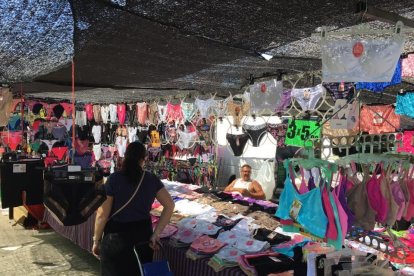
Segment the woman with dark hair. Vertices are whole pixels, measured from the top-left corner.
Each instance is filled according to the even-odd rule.
[[[121,170],[110,175],[105,185],[107,199],[97,211],[93,241],[93,254],[101,260],[101,275],[140,275],[138,257],[141,263],[152,262],[153,250],[157,250],[157,244],[160,234],[171,218],[174,208],[174,203],[170,195],[159,178],[143,169],[146,156],[146,147],[139,142],[132,142],[127,148]],[[155,197],[164,207],[157,225],[153,232],[150,214],[151,207]]]

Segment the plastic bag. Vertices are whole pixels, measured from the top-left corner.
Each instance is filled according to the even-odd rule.
[[[272,197],[274,188],[276,188],[275,187],[274,166],[268,161],[264,161],[261,166],[260,168],[253,177],[261,186],[265,194],[266,198],[266,199],[270,199]]]

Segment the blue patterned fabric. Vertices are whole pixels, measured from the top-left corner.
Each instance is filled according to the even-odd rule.
[[[407,92],[404,94],[398,94],[397,97],[395,112],[396,114],[410,116],[408,117],[414,118],[414,91],[412,92]]]
[[[389,86],[393,85],[400,84],[402,79],[402,72],[401,59],[397,62],[397,66],[393,76],[391,82],[362,82],[356,83],[356,87],[358,90],[363,89],[369,90],[373,92],[382,92],[383,90]]]

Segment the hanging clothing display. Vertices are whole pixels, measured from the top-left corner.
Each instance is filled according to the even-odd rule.
[[[205,100],[202,100],[198,98],[196,98],[194,103],[197,108],[198,112],[200,113],[200,117],[203,118],[208,118],[212,110],[211,110],[212,108],[215,104],[214,96],[209,99]]]
[[[343,99],[350,100],[354,97],[355,93],[355,90],[354,83],[350,82],[340,82],[336,83],[323,83],[323,85],[326,89],[326,90],[332,98],[334,100]]]
[[[356,40],[342,39],[321,39],[322,68],[323,82],[390,82],[395,71],[396,66],[403,49],[405,38],[401,35],[395,35],[389,38],[363,39]]]
[[[273,112],[276,106],[280,104],[279,102],[281,98],[281,94],[283,90],[283,85],[282,81],[278,81],[275,79],[270,81],[258,82],[249,86],[250,96],[250,110],[252,114],[259,114],[267,110]]]
[[[400,116],[394,113],[394,109],[392,105],[373,105],[371,106],[367,105],[363,105],[360,114],[360,127],[362,131],[368,132],[370,134],[375,134],[395,132],[396,130],[400,128]]]
[[[315,110],[320,100],[325,92],[325,88],[320,84],[314,87],[297,89],[297,88],[292,89],[291,93],[292,97],[294,97],[299,104],[303,112],[304,111],[311,110]]]
[[[359,90],[364,89],[369,90],[373,92],[382,92],[386,88],[389,86],[400,84],[402,80],[401,70],[401,59],[397,64],[395,71],[392,78],[390,82],[360,82],[356,83],[356,88]]]

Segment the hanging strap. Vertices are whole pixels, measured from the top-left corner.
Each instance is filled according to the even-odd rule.
[[[109,220],[111,219],[120,212],[130,203],[137,193],[141,185],[145,175],[145,170],[142,174],[141,178],[133,194],[130,198],[125,204],[112,214]]]

